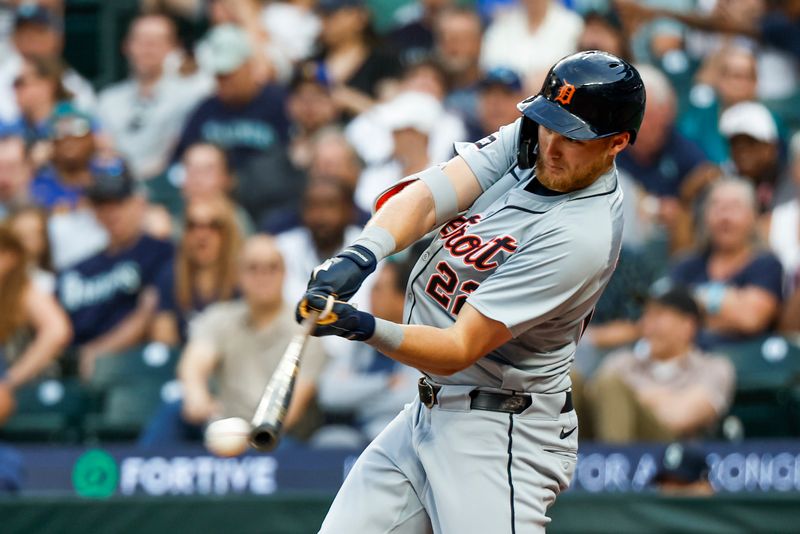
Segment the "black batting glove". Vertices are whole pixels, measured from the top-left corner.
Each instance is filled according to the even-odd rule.
[[[347,301],[355,294],[369,274],[375,271],[377,263],[375,255],[368,249],[360,245],[353,245],[346,248],[336,256],[326,261],[314,269],[306,291],[306,297],[310,294],[320,295],[332,295],[338,300]]]
[[[342,301],[336,300],[325,316],[318,319],[312,335],[317,336],[327,336],[334,335],[357,341],[364,341],[373,336],[375,329],[375,318],[371,314],[359,310],[352,304]],[[296,318],[299,323],[313,311],[319,312],[325,310],[329,298],[321,294],[307,293],[305,298],[298,305],[296,311]]]

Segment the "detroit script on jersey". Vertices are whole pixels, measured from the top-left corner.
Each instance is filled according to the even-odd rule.
[[[469,232],[469,227],[481,221],[481,215],[477,214],[468,217],[458,216],[443,226],[439,234],[443,247],[455,260],[442,260],[437,263],[435,273],[430,276],[426,285],[425,292],[453,316],[457,315],[470,294],[479,287],[480,283],[476,278],[480,279],[484,277],[471,276],[469,272],[458,273],[449,263],[460,260],[463,265],[481,272],[492,271],[498,267],[498,256],[503,252],[512,253],[517,250],[518,244],[515,238],[507,234],[487,239]]]

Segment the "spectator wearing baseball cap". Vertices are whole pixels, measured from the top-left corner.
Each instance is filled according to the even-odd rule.
[[[97,123],[92,116],[80,110],[70,103],[64,103],[56,107],[46,123],[46,130],[52,145],[51,163],[39,169],[32,184],[32,197],[37,204],[50,210],[71,210],[77,206],[83,195],[83,189],[91,183],[91,167],[96,157],[98,147],[96,139]]]
[[[608,442],[658,441],[699,436],[711,430],[727,411],[734,392],[734,369],[730,362],[723,357],[706,354],[696,347],[695,338],[703,323],[703,312],[688,289],[677,286],[654,292],[649,299],[640,322],[642,338],[634,347],[609,354],[595,377],[588,385],[587,395],[596,439]]]
[[[173,155],[173,161],[178,162],[188,147],[198,142],[210,142],[224,149],[236,175],[237,186],[234,192],[234,199],[244,207],[256,222],[271,211],[296,201],[301,195],[302,185],[286,154],[289,124],[285,112],[285,90],[278,85],[262,83],[256,75],[253,62],[253,48],[244,30],[232,24],[224,24],[213,27],[199,46],[197,55],[202,68],[215,75],[217,82],[216,93],[205,100],[190,114]]]
[[[501,126],[512,123],[520,116],[516,105],[526,97],[523,91],[522,81],[518,73],[511,69],[503,67],[496,67],[488,70],[479,83],[477,115],[478,119],[478,131],[473,131],[470,140],[476,141],[497,132]]]
[[[791,181],[784,173],[781,156],[779,128],[771,112],[760,102],[749,101],[736,104],[724,111],[720,117],[719,130],[728,141],[730,146],[730,159],[722,168],[729,174],[745,178],[753,184],[756,189],[760,211],[764,213],[773,208],[776,204],[791,199],[793,192]]]
[[[19,119],[15,122],[24,135],[27,146],[36,152],[42,150],[33,148],[39,142],[47,140],[49,136],[49,121],[57,105],[72,99],[72,94],[67,91],[63,84],[64,65],[60,60],[34,57],[23,61],[19,72],[13,83],[15,100],[19,113]],[[37,165],[43,162],[37,161]]]
[[[314,139],[320,132],[329,127],[338,125],[340,121],[340,111],[333,98],[330,84],[319,64],[314,62],[305,62],[296,69],[289,85],[289,95],[287,101],[287,113],[291,122],[290,135],[289,154],[293,164],[300,169],[306,169],[310,166],[311,162]]]
[[[713,494],[714,490],[709,480],[710,468],[707,461],[705,452],[696,445],[678,442],[674,442],[667,445],[663,452],[658,470],[653,480],[653,484],[662,494],[676,496],[708,496]]]
[[[431,165],[432,158],[430,153],[431,139],[435,131],[446,116],[446,112],[437,98],[427,93],[416,91],[405,91],[389,101],[374,108],[373,113],[378,127],[390,134],[391,150],[388,161],[381,161],[366,168],[358,182],[355,193],[356,204],[363,209],[370,210],[374,199],[382,192],[404,177],[421,171]]]
[[[57,284],[59,299],[70,317],[74,332],[74,345],[79,354],[82,378],[90,378],[95,359],[126,350],[142,342],[156,310],[157,304],[156,278],[166,265],[171,263],[173,248],[170,243],[152,238],[144,233],[143,221],[147,204],[135,181],[125,167],[120,167],[95,173],[85,191],[94,216],[108,234],[108,243],[103,250],[61,272]]]
[[[61,13],[35,2],[21,2],[16,10],[12,41],[16,52],[7,59],[6,69],[2,72],[9,77],[6,82],[0,81],[0,86],[4,83],[11,83],[19,74],[23,59],[39,58],[54,61],[62,60],[64,44],[64,27]],[[90,83],[71,67],[65,66],[62,78],[63,85],[74,97],[76,104],[83,109],[90,110],[94,108],[96,100],[94,91]],[[0,97],[4,97],[2,90],[1,86]]]

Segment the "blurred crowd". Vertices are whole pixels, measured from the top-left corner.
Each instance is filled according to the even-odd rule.
[[[125,352],[156,343],[177,351],[177,393],[161,399],[136,439],[148,447],[198,439],[209,419],[234,416],[250,418],[263,388],[296,327],[293,311],[313,268],[353,239],[367,221],[376,195],[400,179],[454,156],[454,142],[477,142],[518,118],[517,103],[538,91],[549,66],[576,50],[603,49],[635,63],[647,87],[647,109],[638,139],[616,160],[627,204],[623,248],[618,268],[579,346],[573,379],[583,438],[619,442],[716,437],[736,395],[736,368],[726,353],[753,341],[778,336],[791,347],[800,330],[800,127],[800,0],[482,0],[467,4],[450,0],[420,0],[398,8],[382,32],[372,23],[378,4],[363,0],[142,0],[119,45],[129,68],[127,78],[99,88],[64,60],[69,0],[0,1],[0,421],[13,421],[19,392],[49,378],[91,384],[100,367]],[[365,345],[324,338],[310,342],[286,423],[294,437],[321,446],[364,445],[415,395],[418,372],[397,364]],[[416,257],[412,249],[386,260],[353,300],[383,319],[402,322],[405,286]]]

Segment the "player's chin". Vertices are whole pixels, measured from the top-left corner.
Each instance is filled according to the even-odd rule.
[[[548,187],[557,189],[569,178],[570,174],[566,168],[562,167],[555,167],[546,165],[540,170],[537,169],[537,174],[539,181]]]

